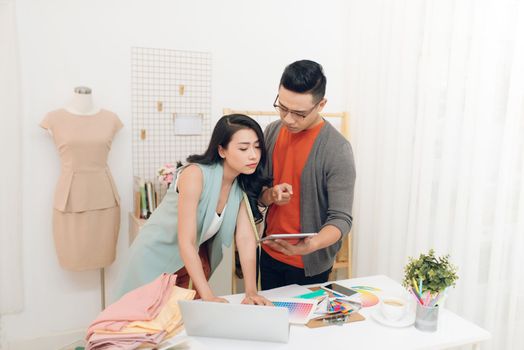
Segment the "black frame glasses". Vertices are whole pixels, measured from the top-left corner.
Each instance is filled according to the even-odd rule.
[[[279,97],[278,93],[274,101],[273,106],[278,113],[283,117],[287,115],[289,113],[293,116],[300,117],[304,119],[311,114],[311,113],[318,105],[322,100],[322,99],[315,104],[309,111],[296,111],[290,110],[287,108],[276,103]]]

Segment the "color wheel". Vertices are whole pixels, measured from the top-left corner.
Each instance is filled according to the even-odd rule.
[[[376,292],[380,291],[380,289],[372,287],[366,286],[352,286],[350,288],[356,291],[360,294],[362,305],[364,307],[368,307],[376,305],[379,301],[379,298],[372,292]]]

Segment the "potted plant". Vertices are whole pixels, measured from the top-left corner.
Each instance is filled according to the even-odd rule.
[[[404,277],[403,284],[414,296],[417,302],[415,325],[416,328],[424,331],[436,331],[438,322],[438,309],[446,289],[451,286],[455,286],[458,277],[457,272],[457,267],[450,262],[449,258],[449,254],[441,257],[435,256],[435,252],[432,248],[427,254],[421,254],[417,259],[410,257],[408,263],[404,269]]]
[[[449,260],[449,254],[441,257],[435,256],[435,252],[432,248],[427,254],[422,254],[416,259],[409,257],[409,261],[404,270],[405,273],[403,283],[406,288],[412,287],[416,290],[423,286],[419,293],[430,292],[432,295],[442,293],[447,288],[455,285],[458,278],[457,271],[457,267],[452,264]]]

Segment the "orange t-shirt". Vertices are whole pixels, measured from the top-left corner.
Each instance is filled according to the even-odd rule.
[[[266,235],[278,233],[301,233],[300,216],[300,193],[301,189],[300,185],[301,175],[314,143],[322,127],[324,122],[322,122],[310,129],[295,134],[288,131],[286,127],[282,126],[275,145],[273,153],[273,184],[287,183],[292,185],[293,194],[289,203],[281,206],[273,205],[269,208],[266,221],[267,225],[266,231]],[[300,268],[304,268],[304,264],[301,256],[289,256],[276,251],[265,245],[262,245],[263,249],[273,258],[284,263]],[[290,240],[288,242],[293,244],[299,242]]]

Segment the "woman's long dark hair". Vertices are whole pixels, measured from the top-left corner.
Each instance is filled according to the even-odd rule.
[[[265,147],[264,136],[260,125],[254,120],[246,115],[238,114],[226,115],[219,119],[214,128],[207,150],[201,155],[192,155],[187,158],[187,162],[209,165],[221,162],[224,160],[219,156],[218,145],[227,148],[234,134],[241,129],[250,129],[254,131],[258,138],[261,154],[259,163],[254,173],[249,175],[241,174],[237,177],[241,189],[247,194],[255,222],[259,222],[264,218],[258,207],[258,199],[263,186],[269,185],[271,179],[263,175],[263,168],[266,163],[267,152]]]

